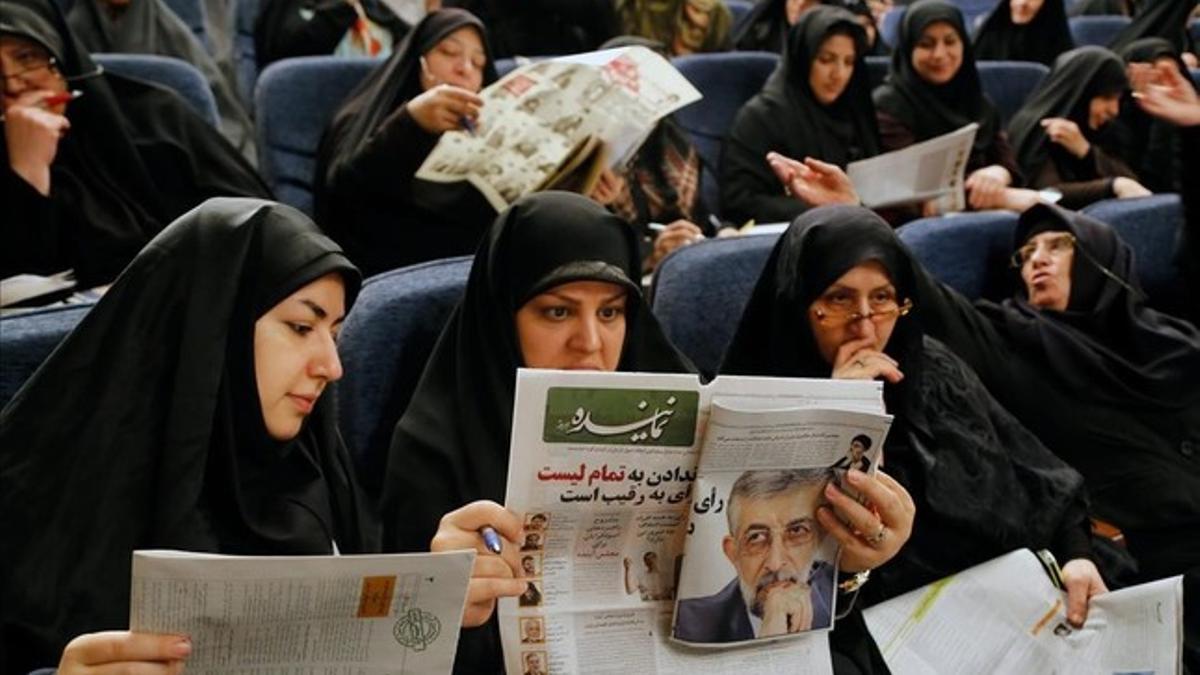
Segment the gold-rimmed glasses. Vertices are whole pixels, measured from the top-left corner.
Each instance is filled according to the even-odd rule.
[[[847,295],[836,294],[819,298],[815,303],[815,313],[817,320],[825,324],[848,324],[864,319],[868,319],[876,323],[881,323],[893,317],[904,317],[913,309],[913,302],[909,298],[900,303],[894,294],[888,293],[871,294],[868,300],[869,311],[863,313],[857,300]]]
[[[1060,257],[1069,251],[1074,250],[1077,238],[1071,233],[1063,232],[1036,241],[1031,239],[1015,251],[1010,258],[1010,265],[1015,268],[1020,268],[1033,257],[1040,248],[1044,248],[1047,253],[1054,257]]]

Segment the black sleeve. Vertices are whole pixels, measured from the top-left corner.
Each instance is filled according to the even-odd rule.
[[[325,175],[326,189],[332,194],[352,194],[359,191],[385,190],[391,192],[399,190],[409,193],[404,201],[411,201],[412,186],[416,172],[437,143],[440,135],[425,132],[408,113],[406,104],[394,111],[364,145],[356,153],[337,153],[338,158],[331,163]]]
[[[41,194],[5,163],[0,172],[0,201],[4,206],[3,244],[0,248],[0,279],[22,273],[57,273],[63,269],[55,269],[61,244],[55,202],[49,197]],[[51,191],[54,187],[52,177]]]
[[[730,134],[723,144],[720,163],[721,213],[737,226],[750,219],[763,223],[790,221],[809,208],[803,201],[785,194],[783,187],[766,161],[768,151],[781,149],[781,144],[774,142],[771,125],[765,124],[757,110],[744,108],[739,113]]]
[[[1176,258],[1182,270],[1189,290],[1188,297],[1197,297],[1200,293],[1200,126],[1179,129],[1182,170],[1181,193],[1184,212],[1183,228],[1178,235]],[[1192,321],[1200,322],[1200,303],[1193,303]]]
[[[260,68],[281,59],[302,56],[331,54],[357,17],[354,7],[343,0],[270,0],[260,13],[255,26],[256,59]]]
[[[1094,557],[1091,546],[1091,529],[1086,502],[1082,498],[1070,505],[1064,514],[1060,527],[1051,546],[1051,550],[1061,565],[1078,557],[1093,561]]]

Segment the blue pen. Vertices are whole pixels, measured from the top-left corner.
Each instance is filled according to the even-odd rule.
[[[501,540],[495,529],[490,526],[484,526],[479,529],[479,533],[484,540],[486,548],[493,553],[498,555],[502,552],[501,544]]]
[[[473,121],[467,116],[463,116],[460,121],[462,127],[466,130],[469,135],[474,136],[476,135],[476,127]]]

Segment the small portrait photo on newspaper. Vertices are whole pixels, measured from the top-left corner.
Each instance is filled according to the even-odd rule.
[[[522,644],[543,644],[545,641],[545,634],[544,617],[523,617],[519,619],[519,624],[521,640]]]
[[[712,474],[697,482],[696,494],[707,496],[693,504],[693,530],[678,595],[673,635],[677,640],[697,644],[721,644],[779,637],[830,628],[834,611],[836,540],[826,534],[816,518],[817,508],[825,503],[824,488],[835,476],[831,466],[806,468],[753,470]]]
[[[543,602],[543,598],[540,581],[527,581],[526,588],[518,597],[518,605],[521,607],[540,607]]]
[[[520,554],[522,576],[526,578],[533,578],[542,576],[542,554],[533,552],[524,552]]]

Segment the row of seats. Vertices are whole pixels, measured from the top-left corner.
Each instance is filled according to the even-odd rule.
[[[465,285],[472,259],[464,257],[426,263],[383,273],[367,280],[341,334],[339,348],[346,374],[340,386],[340,423],[367,488],[377,492],[393,424],[409,401],[435,340]],[[706,373],[714,372],[734,330],[734,320],[713,321],[713,317],[739,317],[778,234],[709,240],[675,251],[660,264],[651,292],[652,307],[670,338]],[[1017,215],[1006,212],[979,212],[914,221],[898,230],[901,238],[931,272],[969,298],[1001,299],[1009,286],[1007,263]],[[1153,305],[1179,307],[1184,300],[1181,275],[1173,256],[1175,238],[1184,218],[1178,195],[1158,195],[1142,199],[1103,201],[1084,211],[1111,224],[1135,250],[1138,276]],[[41,310],[0,320],[0,402],[2,406],[86,312],[88,307],[76,306]]]

